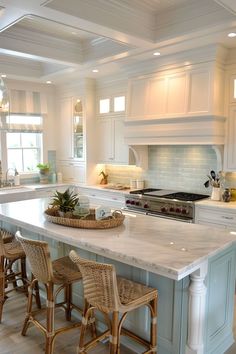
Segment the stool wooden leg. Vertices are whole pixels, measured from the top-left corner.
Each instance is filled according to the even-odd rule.
[[[0,324],[2,319],[3,306],[5,298],[5,280],[4,263],[4,256],[1,256],[0,259]]]
[[[29,287],[28,290],[28,295],[27,310],[27,314],[24,323],[23,328],[21,333],[23,337],[24,336],[25,336],[30,323],[30,319],[32,311],[32,305],[33,295],[33,291],[34,283],[32,282]]]
[[[85,298],[84,305],[82,320],[80,331],[80,336],[79,340],[78,353],[82,353],[82,350],[84,346],[84,339],[86,331],[88,318],[87,312],[89,308],[89,303],[88,303]]]
[[[40,298],[39,287],[37,279],[34,284],[35,296],[36,306],[37,304],[38,309],[41,309],[41,300]],[[34,277],[32,274],[32,279],[33,281]]]
[[[110,354],[115,354],[117,353],[118,341],[118,335],[119,317],[119,313],[118,311],[114,311],[112,315],[111,331],[110,346]]]
[[[156,298],[152,300],[150,304],[152,309],[151,314],[151,325],[150,332],[151,330],[150,342],[151,346],[153,349],[153,353],[157,353],[157,298]]]
[[[23,281],[24,289],[27,296],[27,291],[28,293],[27,288],[28,288],[27,281],[26,263],[26,259],[24,256],[23,259],[22,257],[20,261],[21,263],[21,271],[22,283]]]
[[[73,285],[70,284],[66,285],[65,289],[65,293],[66,309],[66,319],[67,321],[71,321],[71,309],[72,293],[72,286]]]
[[[54,291],[53,283],[48,283],[46,287],[47,293],[47,311],[46,330],[46,343],[45,354],[52,354],[53,352],[54,339],[55,335],[54,328],[54,314],[55,310],[54,295],[53,291]]]

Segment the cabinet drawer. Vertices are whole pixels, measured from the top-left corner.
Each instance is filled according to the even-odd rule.
[[[227,227],[236,227],[236,214],[233,212],[219,211],[221,210],[212,209],[200,208],[196,208],[196,218],[195,218],[197,223],[202,223],[207,222],[215,224],[223,225]]]

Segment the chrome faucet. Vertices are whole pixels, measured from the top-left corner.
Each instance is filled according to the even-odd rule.
[[[5,186],[10,186],[13,184],[9,182],[8,181],[8,172],[11,170],[13,170],[15,175],[16,171],[16,169],[14,168],[8,168],[6,172],[5,181]]]

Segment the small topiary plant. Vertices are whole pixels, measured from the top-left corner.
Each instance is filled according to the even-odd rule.
[[[55,192],[51,203],[49,204],[53,207],[58,208],[58,210],[65,213],[69,212],[73,212],[76,204],[78,203],[79,199],[79,198],[74,192],[69,190],[69,188],[63,193],[62,193],[58,191]]]

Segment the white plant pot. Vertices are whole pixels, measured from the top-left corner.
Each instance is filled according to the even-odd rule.
[[[213,187],[212,189],[211,200],[220,201],[221,197],[221,188],[217,187]]]

